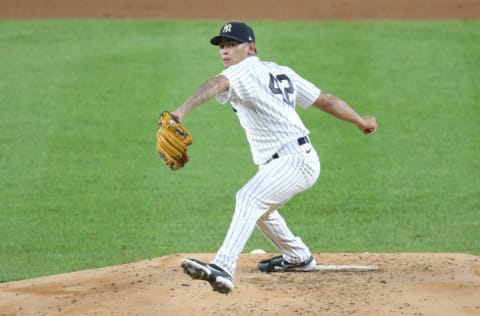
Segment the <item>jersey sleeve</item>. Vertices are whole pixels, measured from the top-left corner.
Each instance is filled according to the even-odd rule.
[[[225,104],[227,103],[229,99],[230,91],[226,91],[216,96],[217,101],[221,104]]]
[[[309,81],[305,79],[293,71],[293,75],[297,91],[296,100],[296,104],[303,108],[307,108],[315,102],[320,95],[321,91],[318,87]]]
[[[243,80],[246,74],[246,70],[244,66],[244,62],[229,67],[223,70],[219,75],[225,76],[229,82],[230,89],[216,96],[216,98],[219,103],[224,104],[236,98],[236,96],[243,97],[243,95],[248,93],[248,87],[244,86],[247,80]]]

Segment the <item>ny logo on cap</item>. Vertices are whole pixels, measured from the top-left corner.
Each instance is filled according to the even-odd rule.
[[[230,23],[225,25],[224,25],[222,33],[223,31],[223,33],[230,32],[231,32],[232,26]]]

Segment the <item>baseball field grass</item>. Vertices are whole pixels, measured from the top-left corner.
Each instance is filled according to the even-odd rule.
[[[219,21],[166,21],[64,20],[16,21],[2,20],[0,27],[0,282],[129,262],[179,252],[215,252],[222,242],[233,212],[235,193],[255,172],[243,131],[229,106],[222,106],[212,100],[193,112],[183,120],[192,133],[191,160],[184,169],[173,172],[163,165],[155,150],[155,134],[158,115],[162,110],[173,110],[184,101],[197,86],[222,70],[217,50],[207,42],[218,31]],[[250,22],[256,31],[259,56],[289,65],[321,88],[341,97],[361,113],[376,115],[379,125],[377,134],[365,137],[353,127],[314,109],[297,109],[311,133],[311,139],[321,157],[322,173],[316,186],[291,200],[282,211],[290,226],[316,252],[459,252],[480,255],[480,21],[378,22]],[[256,230],[244,251],[260,248],[275,251]]]

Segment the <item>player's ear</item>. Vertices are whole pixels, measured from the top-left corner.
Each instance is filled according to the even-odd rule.
[[[249,43],[249,55],[256,55],[256,47],[255,43]]]

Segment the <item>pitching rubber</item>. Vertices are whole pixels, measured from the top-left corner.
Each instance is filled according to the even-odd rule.
[[[317,265],[314,269],[314,271],[329,271],[333,272],[335,271],[354,272],[361,272],[378,271],[381,269],[379,266],[373,265]]]

